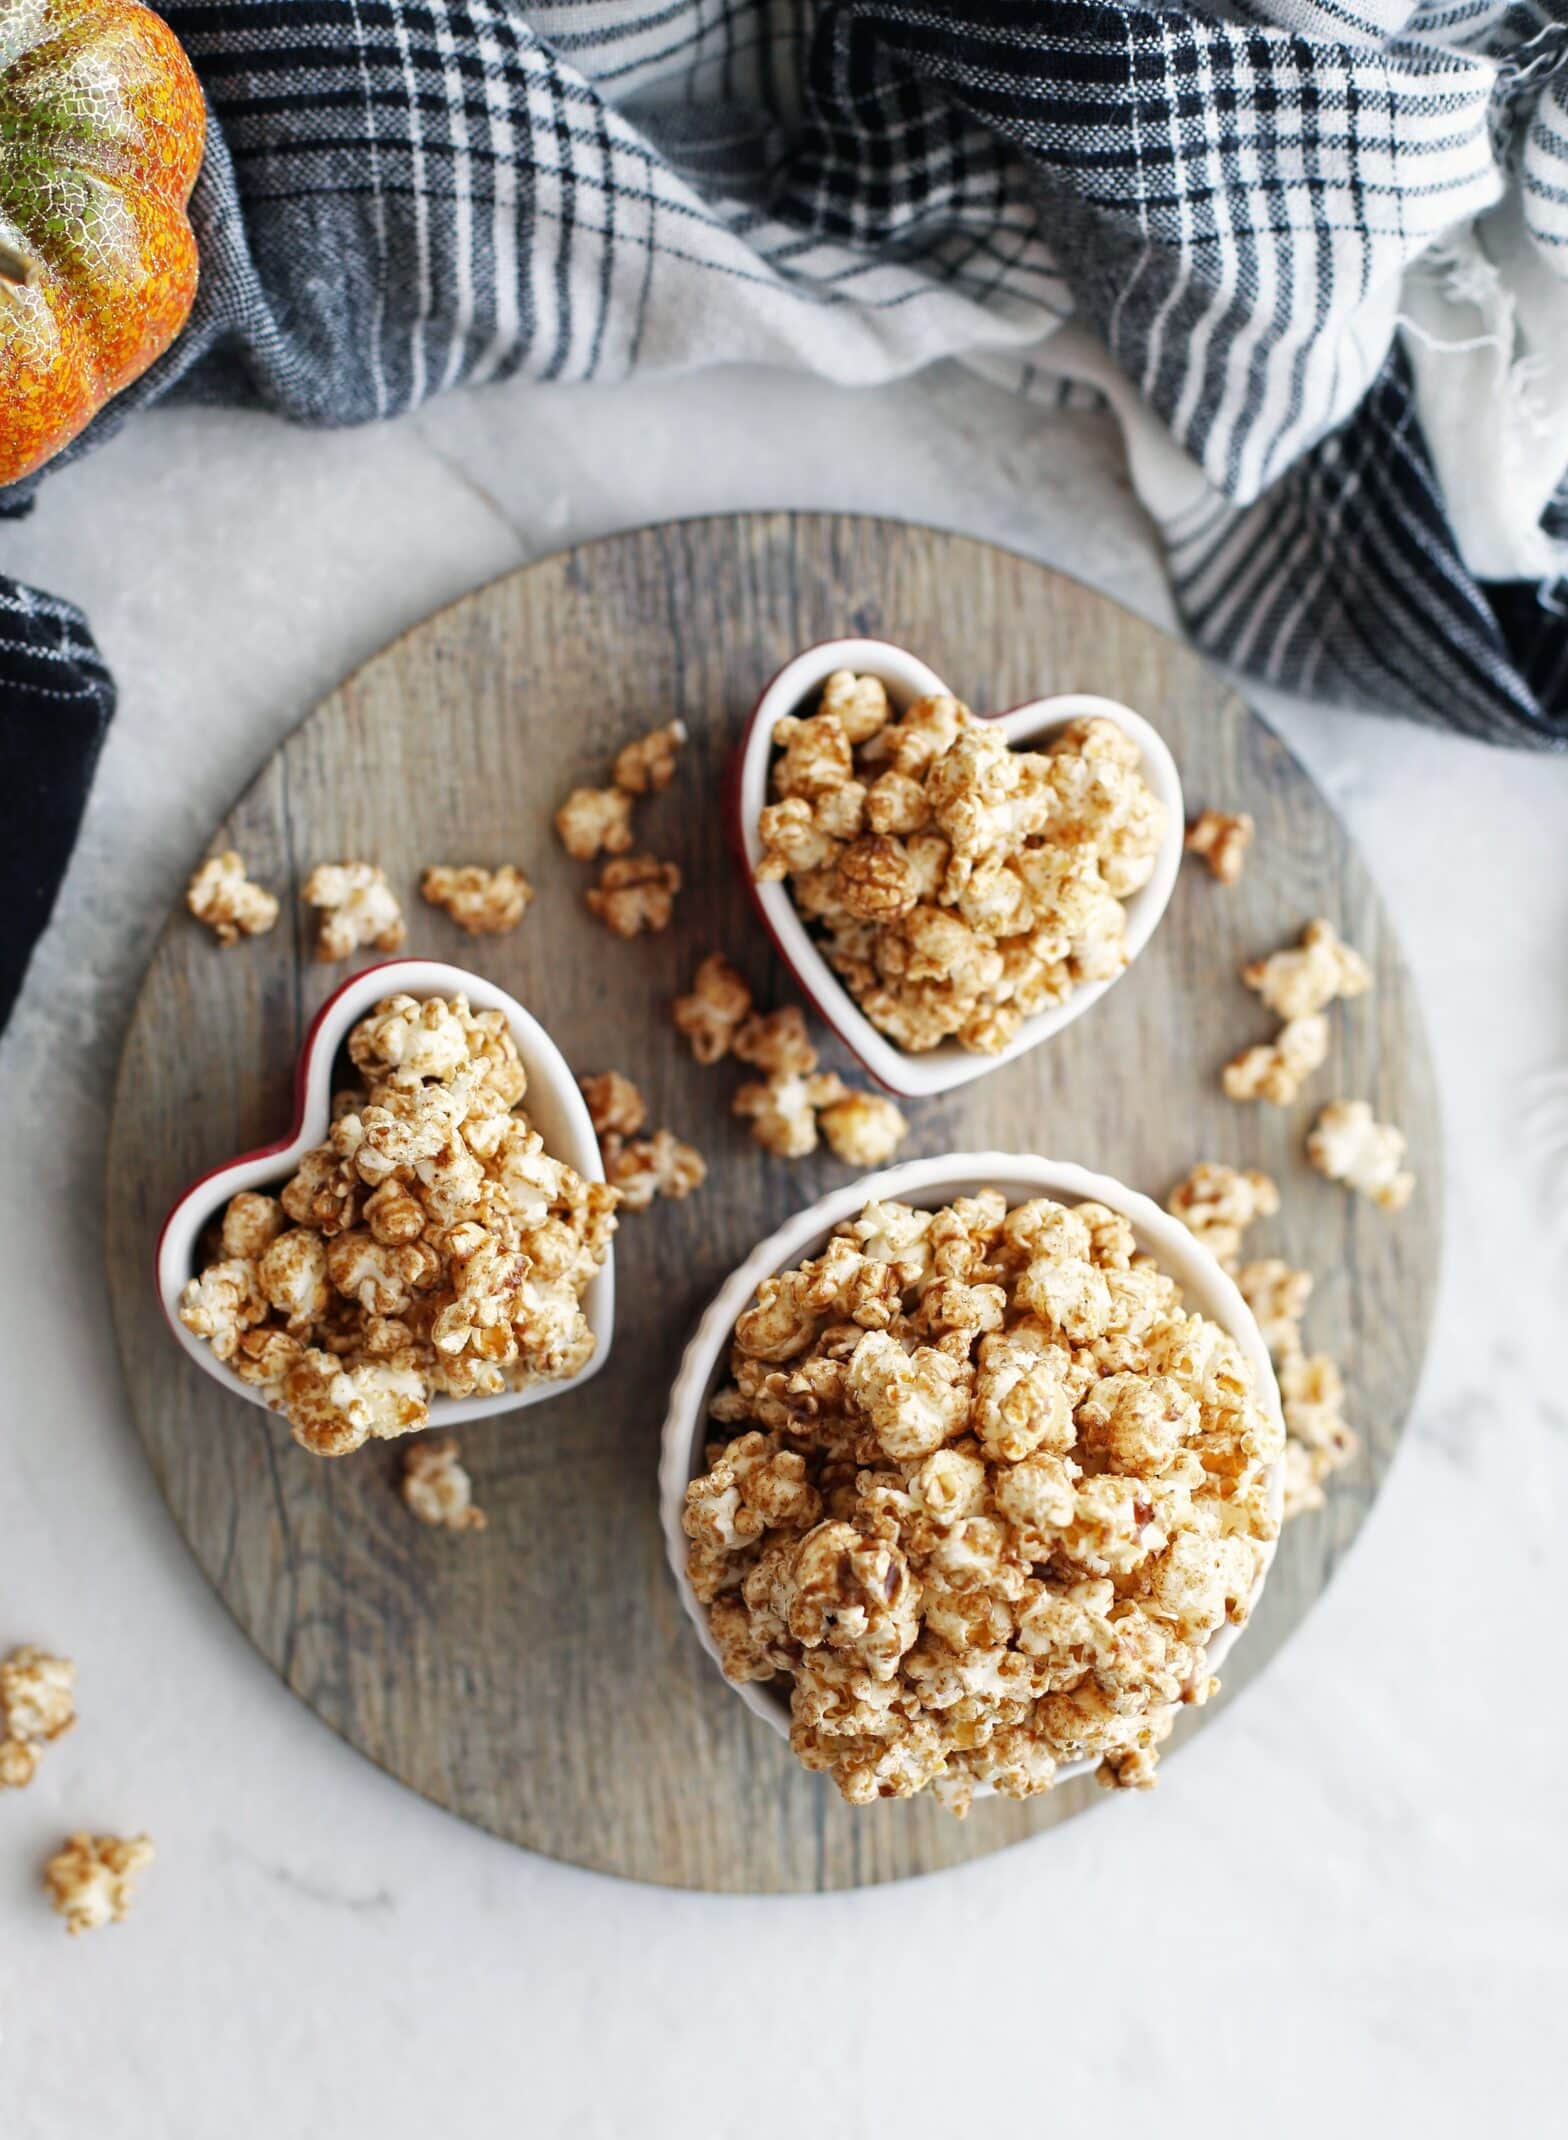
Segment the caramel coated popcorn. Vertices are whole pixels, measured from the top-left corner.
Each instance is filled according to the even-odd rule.
[[[885,1096],[866,1092],[852,1092],[821,1109],[818,1118],[821,1132],[836,1158],[861,1170],[883,1165],[890,1161],[908,1133],[908,1121],[894,1102]]]
[[[45,1865],[42,1879],[54,1910],[65,1919],[68,1932],[74,1935],[123,1921],[134,1898],[136,1881],[154,1860],[154,1845],[146,1835],[127,1839],[105,1834],[76,1833]]]
[[[471,935],[507,934],[518,926],[535,893],[526,875],[513,864],[505,864],[493,870],[474,865],[430,865],[421,877],[421,894],[426,902],[446,912],[457,925]]]
[[[614,1070],[578,1079],[595,1132],[602,1142],[608,1136],[632,1137],[643,1127],[647,1117],[647,1107],[642,1093],[632,1080]]]
[[[484,1512],[473,1503],[471,1478],[460,1460],[460,1446],[453,1435],[423,1438],[409,1445],[404,1457],[400,1494],[409,1511],[423,1524],[460,1532],[485,1529],[487,1522]]]
[[[0,1788],[25,1788],[34,1778],[43,1746],[70,1730],[76,1719],[74,1695],[76,1664],[31,1644],[15,1647],[0,1665]]]
[[[341,960],[368,946],[389,954],[402,947],[407,935],[400,907],[383,869],[362,860],[318,866],[307,879],[302,895],[306,903],[320,910],[316,956],[325,963]]]
[[[673,1022],[688,1041],[696,1062],[711,1065],[730,1052],[736,1033],[753,1013],[752,991],[744,979],[722,954],[711,954],[699,964],[690,992],[676,998],[672,1008]]]
[[[1229,887],[1239,881],[1245,864],[1246,852],[1254,836],[1255,828],[1253,818],[1247,813],[1230,814],[1208,807],[1186,829],[1184,844],[1186,852],[1204,859],[1215,880]]]
[[[1324,1505],[1323,1481],[1350,1463],[1359,1451],[1359,1439],[1344,1417],[1344,1384],[1338,1368],[1326,1355],[1305,1353],[1301,1327],[1313,1286],[1311,1275],[1275,1257],[1244,1264],[1235,1274],[1237,1285],[1252,1310],[1276,1366],[1287,1436],[1284,1458],[1284,1520]]]
[[[337,1095],[328,1142],[306,1153],[276,1200],[246,1192],[232,1200],[222,1223],[222,1258],[189,1281],[180,1304],[181,1321],[289,1421],[296,1440],[319,1455],[344,1455],[373,1438],[394,1438],[427,1426],[431,1395],[485,1395],[576,1375],[591,1357],[594,1341],[580,1302],[608,1252],[618,1194],[550,1156],[522,1109],[527,1079],[503,1012],[472,1010],[464,997],[420,999],[399,995],[384,999],[351,1031],[346,1050],[364,1085]]]
[[[1326,1061],[1329,1047],[1329,1021],[1320,1012],[1292,1018],[1281,1028],[1273,1042],[1248,1048],[1227,1063],[1221,1073],[1222,1088],[1228,1097],[1240,1101],[1260,1099],[1281,1108],[1294,1102],[1305,1080]]]
[[[185,894],[189,913],[212,929],[220,944],[228,948],[243,938],[266,933],[275,925],[279,912],[278,898],[247,878],[245,863],[239,853],[229,849],[205,860],[192,875]]]
[[[1229,1267],[1239,1254],[1244,1233],[1260,1217],[1275,1215],[1280,1207],[1279,1191],[1271,1178],[1257,1170],[1240,1171],[1220,1162],[1200,1161],[1168,1194],[1165,1208],[1204,1244],[1222,1265]]]
[[[1388,1211],[1399,1211],[1408,1203],[1415,1186],[1415,1175],[1400,1166],[1406,1150],[1406,1138],[1396,1126],[1376,1122],[1368,1102],[1337,1100],[1322,1109],[1305,1143],[1310,1163],[1329,1180],[1344,1184]]]
[[[614,786],[604,789],[574,788],[555,813],[555,826],[563,847],[572,858],[585,861],[596,859],[601,852],[611,855],[625,854],[633,846],[632,797],[622,789]]]
[[[1245,967],[1241,977],[1283,1021],[1297,1021],[1323,1011],[1334,999],[1358,997],[1372,987],[1372,972],[1364,959],[1340,939],[1331,922],[1320,918],[1306,925],[1298,946],[1280,950]]]
[[[700,1187],[707,1176],[706,1163],[698,1150],[661,1127],[649,1138],[624,1139],[613,1134],[601,1140],[607,1178],[619,1191],[623,1211],[646,1210],[656,1196],[680,1201]]]
[[[1107,1783],[1147,1786],[1178,1708],[1212,1692],[1206,1647],[1221,1625],[1243,1621],[1274,1533],[1267,1480],[1284,1438],[1234,1340],[1182,1302],[1116,1212],[983,1193],[934,1212],[877,1203],[834,1231],[821,1254],[765,1282],[737,1325],[728,1379],[710,1406],[718,1437],[685,1498],[690,1577],[732,1680],[789,1682],[793,1750],[854,1803],[931,1791],[958,1815],[979,1783],[1019,1798],[1051,1788],[1060,1764],[1095,1758]]]
[[[1073,722],[1043,751],[1014,750],[1000,731],[946,694],[918,700],[896,720],[876,680],[841,672],[828,680],[816,712],[776,723],[773,799],[761,812],[761,882],[788,880],[795,902],[830,963],[878,1030],[910,1052],[925,1052],[950,1039],[975,1052],[1000,1053],[1026,1018],[1067,999],[1077,986],[1114,977],[1127,962],[1124,902],[1151,877],[1165,829],[1165,811],[1139,773],[1139,752],[1122,730],[1101,717]]]
[[[676,865],[643,853],[606,862],[597,885],[586,890],[585,901],[590,911],[616,936],[628,940],[642,933],[661,933],[671,921],[675,897],[681,889],[682,874]]]
[[[611,777],[615,787],[634,798],[663,791],[674,778],[679,750],[689,737],[684,722],[676,720],[651,731],[623,746],[614,760]]]

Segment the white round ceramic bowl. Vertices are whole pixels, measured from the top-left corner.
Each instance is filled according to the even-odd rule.
[[[1080,985],[1065,1002],[1025,1020],[1010,1045],[995,1055],[975,1054],[949,1039],[930,1052],[911,1054],[878,1031],[828,964],[802,919],[786,882],[756,882],[763,849],[757,823],[768,799],[773,729],[779,717],[805,708],[831,674],[842,668],[881,679],[896,710],[949,687],[927,665],[891,642],[843,638],[816,645],[788,663],[762,692],[742,738],[731,788],[732,841],[744,865],[753,900],[772,939],[814,1008],[880,1083],[900,1096],[916,1098],[956,1088],[1028,1053],[1085,1014],[1121,978]],[[1167,745],[1146,719],[1117,702],[1086,693],[1044,698],[993,716],[1013,745],[1042,745],[1077,717],[1101,716],[1126,732],[1141,749],[1143,777],[1167,810],[1167,830],[1150,880],[1126,901],[1128,970],[1147,945],[1170,899],[1183,853],[1184,809],[1179,775]]]
[[[290,1177],[304,1152],[325,1141],[329,1130],[334,1066],[350,1030],[380,999],[400,992],[418,998],[464,994],[475,1009],[504,1012],[528,1077],[525,1111],[550,1153],[592,1181],[604,1180],[601,1154],[585,1102],[566,1060],[543,1027],[508,993],[473,972],[424,958],[380,963],[349,978],[321,1007],[302,1046],[296,1070],[294,1126],[285,1140],[242,1155],[201,1177],[180,1197],[163,1224],[156,1251],[156,1286],[169,1327],[184,1351],[231,1394],[267,1408],[264,1394],[237,1378],[180,1320],[177,1311],[182,1288],[197,1271],[197,1248],[202,1233],[235,1193],[249,1189],[275,1189]],[[491,1396],[467,1398],[435,1397],[430,1404],[430,1426],[447,1426],[544,1402],[588,1381],[605,1363],[614,1329],[613,1247],[583,1296],[584,1312],[597,1342],[588,1364],[570,1380],[540,1382]]]
[[[685,1351],[669,1401],[662,1437],[659,1486],[666,1554],[685,1610],[716,1669],[722,1669],[706,1616],[685,1572],[687,1543],[681,1522],[686,1486],[705,1469],[702,1452],[709,1437],[708,1404],[726,1370],[735,1323],[764,1279],[820,1251],[833,1228],[875,1200],[895,1200],[930,1209],[989,1188],[1001,1190],[1013,1204],[1044,1195],[1070,1205],[1093,1200],[1125,1215],[1138,1242],[1181,1287],[1185,1305],[1215,1320],[1237,1341],[1252,1368],[1262,1400],[1280,1420],[1280,1399],[1270,1357],[1255,1320],[1231,1278],[1182,1224],[1148,1198],[1114,1179],[1072,1164],[1033,1155],[986,1152],[951,1154],[907,1162],[836,1190],[796,1214],[758,1247],[714,1295]],[[789,1736],[788,1695],[783,1681],[730,1685],[732,1692],[776,1733]],[[1226,1621],[1207,1643],[1208,1668],[1218,1671],[1245,1628]],[[1268,1478],[1275,1519],[1283,1515],[1284,1469],[1277,1461]],[[1270,1544],[1249,1603],[1255,1609],[1275,1553]],[[1058,1781],[1091,1771],[1097,1763],[1088,1760],[1059,1768]]]

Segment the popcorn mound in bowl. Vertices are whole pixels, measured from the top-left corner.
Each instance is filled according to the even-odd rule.
[[[971,1052],[1000,1053],[1027,1018],[1063,1003],[1079,985],[1113,979],[1127,963],[1125,901],[1150,880],[1164,838],[1166,810],[1140,775],[1138,746],[1113,722],[1097,717],[1073,721],[1041,751],[1014,749],[1000,730],[945,694],[919,699],[896,719],[880,682],[844,671],[829,677],[815,714],[776,723],[771,802],[761,812],[759,882],[788,880],[799,911],[866,1017],[896,1045],[915,1054],[952,1039]]]
[[[721,1433],[685,1498],[689,1575],[732,1681],[789,1680],[793,1750],[855,1804],[930,1790],[961,1816],[978,1784],[1019,1799],[1050,1789],[1060,1765],[1096,1758],[1102,1783],[1147,1787],[1179,1707],[1211,1694],[1206,1645],[1225,1622],[1243,1622],[1277,1528],[1268,1475],[1282,1455],[1283,1430],[1235,1340],[1211,1320],[1183,1309],[1179,1287],[1137,1248],[1129,1222],[1105,1206],[1034,1199],[1015,1207],[993,1190],[933,1211],[876,1203],[834,1231],[821,1254],[765,1282],[736,1327],[729,1379],[710,1407]]]
[[[503,1012],[472,1010],[464,997],[417,999],[401,994],[385,999],[348,1035],[348,1055],[364,1083],[336,1095],[329,1141],[307,1152],[277,1197],[245,1191],[232,1198],[222,1222],[218,1257],[184,1288],[181,1321],[289,1421],[296,1440],[318,1454],[337,1455],[426,1426],[430,1395],[487,1396],[540,1380],[567,1380],[586,1366],[595,1346],[581,1298],[604,1261],[615,1225],[616,1191],[551,1157],[520,1106],[528,1081]]]

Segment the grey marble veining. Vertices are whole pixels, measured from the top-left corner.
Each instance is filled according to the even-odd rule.
[[[1156,1801],[1121,1803],[960,1875],[815,1903],[718,1900],[628,1888],[514,1853],[400,1792],[290,1701],[213,1602],[147,1477],[119,1390],[98,1259],[103,1122],[120,1030],[153,936],[216,818],[281,736],[347,669],[435,606],[508,567],[583,537],[679,513],[793,505],[893,512],[1013,543],[1169,618],[1158,556],[1104,419],[1040,416],[950,368],[870,394],[764,374],[718,373],[605,394],[517,387],[451,400],[391,429],[317,438],[224,413],[157,414],[49,487],[32,521],[0,529],[0,565],[83,602],[122,683],[122,703],[71,877],[0,1059],[7,1156],[0,1309],[9,1362],[0,1504],[0,1639],[57,1642],[80,1659],[82,1724],[0,1810],[0,2072],[15,2140],[254,2140],[331,2123],[351,2139],[518,2130],[576,2136],[933,2133],[986,2121],[1186,2134],[1520,2130],[1551,2100],[1568,1927],[1561,1793],[1568,1738],[1554,1681],[1568,1439],[1559,1361],[1568,1252],[1568,768],[1348,714],[1271,702],[1267,708],[1352,824],[1392,908],[1419,981],[1444,1095],[1449,1196],[1445,1276],[1423,1398],[1386,1492],[1337,1583],[1266,1679],[1171,1766]],[[68,1826],[146,1826],[162,1852],[131,1925],[73,1948],[34,1892],[35,1865]]]

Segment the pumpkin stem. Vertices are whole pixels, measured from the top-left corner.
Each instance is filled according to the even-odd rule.
[[[30,284],[34,278],[34,267],[31,260],[11,246],[4,238],[0,238],[0,281],[23,286]]]

